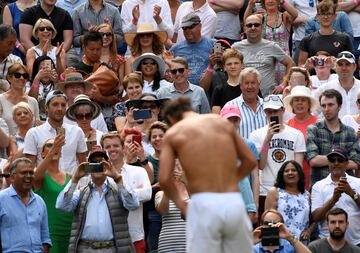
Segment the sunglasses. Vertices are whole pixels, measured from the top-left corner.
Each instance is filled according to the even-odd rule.
[[[185,69],[186,68],[180,68],[176,69],[172,69],[170,70],[171,74],[176,75],[177,73],[182,74],[184,73]]]
[[[320,13],[319,15],[322,17],[330,17],[334,15],[336,13]]]
[[[155,66],[156,64],[156,62],[154,61],[145,61],[147,60],[141,62],[142,65],[151,65]]]
[[[107,33],[103,32],[100,32],[101,36],[105,37],[103,36],[110,37],[114,34],[111,32],[105,32]]]
[[[335,163],[337,161],[339,163],[344,163],[346,160],[344,158],[340,157],[329,157],[328,159],[330,163]]]
[[[77,113],[75,114],[75,118],[78,120],[88,120],[92,119],[93,114],[90,112],[89,113],[83,114]]]
[[[39,27],[38,30],[42,32],[46,31],[44,30],[51,32],[54,30],[50,27]]]
[[[244,25],[248,28],[252,28],[254,26],[256,28],[260,27],[262,24],[260,23],[248,23]]]
[[[29,78],[29,74],[27,73],[23,73],[15,72],[14,74],[13,72],[13,76],[17,79],[21,79],[19,78],[23,77],[23,79],[28,80]]]
[[[350,53],[346,52],[342,52],[338,54],[337,58],[345,58],[343,57],[348,58],[355,59],[354,55]]]
[[[275,101],[281,101],[281,98],[279,96],[273,95],[272,95],[265,97],[263,100],[263,102],[269,102],[270,100]]]
[[[181,28],[185,31],[186,30],[195,28],[199,23],[197,23],[190,26],[184,27]]]
[[[152,37],[153,35],[153,33],[142,33],[137,35],[140,37]]]

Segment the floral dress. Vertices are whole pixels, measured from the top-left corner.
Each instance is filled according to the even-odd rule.
[[[309,226],[310,202],[309,194],[306,190],[304,193],[300,193],[296,195],[287,193],[284,189],[277,188],[278,193],[279,197],[278,196],[277,210],[283,215],[285,225],[294,236],[299,239],[301,232]]]

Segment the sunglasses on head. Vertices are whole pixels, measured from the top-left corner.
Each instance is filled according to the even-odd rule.
[[[252,28],[254,26],[256,28],[260,27],[262,24],[260,23],[248,23],[244,25],[248,28]]]
[[[170,70],[171,74],[176,75],[177,73],[182,74],[184,73],[185,69],[186,68],[180,68],[176,69],[172,69]]]
[[[143,65],[151,65],[155,66],[156,64],[156,62],[154,61],[149,60],[145,60],[140,63]]]
[[[23,77],[23,79],[28,80],[29,78],[29,74],[27,73],[23,73],[15,72],[14,74],[13,72],[13,76],[17,79],[21,79],[19,78]]]
[[[111,32],[100,32],[101,36],[102,36],[105,37],[103,36],[110,37],[114,34]]]
[[[269,102],[270,100],[275,101],[281,101],[281,98],[278,96],[273,96],[275,95],[271,96],[271,95],[266,97],[262,100],[265,102]]]
[[[348,58],[355,59],[354,55],[350,53],[346,52],[342,52],[338,54],[337,58],[344,58],[342,57]]]
[[[48,31],[52,31],[54,30],[50,27],[39,27],[38,30],[42,32],[46,31],[44,30]]]
[[[186,30],[195,28],[199,23],[197,23],[190,26],[184,27],[181,28],[185,31]]]
[[[328,159],[330,163],[335,163],[337,161],[339,163],[344,163],[346,160],[344,158],[340,157],[329,157]]]
[[[75,114],[75,118],[78,120],[88,120],[92,119],[93,114],[90,112],[89,113],[83,114],[77,113]]]

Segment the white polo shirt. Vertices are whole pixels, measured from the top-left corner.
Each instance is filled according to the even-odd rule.
[[[59,166],[62,170],[73,175],[76,170],[78,165],[76,154],[87,152],[87,148],[83,131],[77,126],[72,125],[63,123],[62,127],[65,128],[65,143],[62,149],[62,154],[60,159]],[[35,127],[30,129],[27,133],[25,137],[24,149],[23,154],[37,155],[37,165],[42,160],[41,155],[41,150],[44,143],[46,141],[49,139],[54,139],[56,136],[56,129],[54,128],[47,121],[40,126]]]
[[[348,194],[342,193],[341,196],[333,208],[342,208],[347,212],[349,225],[345,235],[345,239],[351,243],[356,245],[360,243],[360,209],[356,203]],[[315,183],[312,188],[311,197],[311,204],[312,212],[318,208],[322,207],[326,202],[332,198],[334,190],[336,186],[336,182],[333,182],[331,178],[331,173],[327,177]],[[351,187],[355,192],[360,193],[360,179],[346,174],[347,181]],[[326,223],[326,219],[324,216],[324,220],[320,224],[320,232],[319,236],[322,238],[327,237],[329,233]]]
[[[129,231],[132,242],[143,240],[145,236],[144,232],[143,217],[143,203],[151,199],[152,189],[148,175],[146,171],[143,167],[129,165],[125,163],[122,169],[121,174],[123,178],[123,184],[126,190],[132,194],[134,198],[137,198],[141,205],[135,210],[129,211],[128,220]]]

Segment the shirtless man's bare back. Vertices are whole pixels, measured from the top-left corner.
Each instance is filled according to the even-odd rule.
[[[252,252],[252,243],[250,233],[250,225],[238,187],[238,182],[252,171],[256,164],[255,158],[243,140],[239,137],[231,123],[214,114],[200,115],[192,111],[189,99],[182,97],[169,102],[164,111],[164,116],[172,126],[167,132],[164,139],[160,160],[159,182],[166,195],[173,200],[187,218],[187,252]],[[188,191],[192,194],[190,204],[187,212],[187,203],[179,197],[177,190],[174,186],[173,172],[176,158],[180,160],[188,182]],[[241,164],[237,165],[240,159]]]

